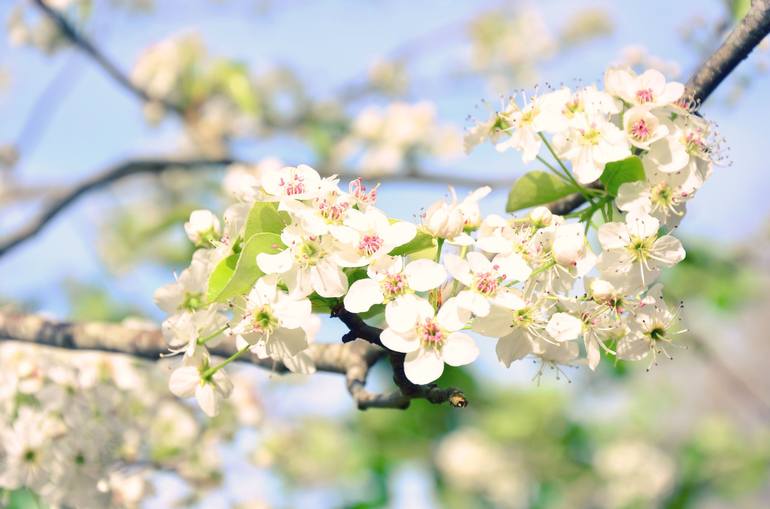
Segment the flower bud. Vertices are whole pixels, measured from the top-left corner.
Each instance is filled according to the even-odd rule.
[[[209,210],[202,209],[196,210],[191,213],[189,221],[185,223],[184,228],[189,239],[197,246],[201,246],[210,244],[215,240],[219,238],[220,232],[220,223],[217,217]]]

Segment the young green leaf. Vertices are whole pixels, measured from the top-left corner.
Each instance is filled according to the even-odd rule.
[[[432,236],[424,232],[418,231],[415,237],[407,243],[393,249],[389,254],[393,256],[400,256],[412,254],[433,247],[435,242]]]
[[[249,213],[246,224],[244,238],[248,239],[253,235],[257,233],[269,232],[279,234],[290,221],[289,215],[285,212],[277,210],[277,204],[272,202],[255,202]]]
[[[610,196],[616,196],[619,188],[623,183],[644,180],[645,174],[642,162],[637,156],[632,156],[626,159],[606,164],[604,171],[600,177],[600,181],[604,184],[605,188]]]
[[[207,297],[209,302],[222,302],[239,295],[247,293],[251,287],[263,273],[258,267],[256,259],[258,254],[263,253],[276,254],[286,247],[276,233],[263,232],[254,234],[245,242],[239,255],[233,255],[221,261],[210,276]],[[237,257],[237,260],[233,266],[233,257]]]
[[[515,181],[509,193],[506,208],[506,212],[512,212],[532,207],[549,203],[578,191],[575,186],[550,173],[543,171],[532,171],[527,173]]]

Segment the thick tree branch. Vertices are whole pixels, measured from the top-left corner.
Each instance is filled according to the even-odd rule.
[[[165,339],[157,327],[95,322],[76,323],[53,320],[43,316],[0,309],[0,341],[16,341],[78,351],[99,351],[129,355],[150,361],[156,361],[169,350]],[[467,402],[460,391],[453,388],[443,389],[434,385],[418,386],[406,393],[401,390],[386,394],[372,393],[365,388],[370,368],[386,355],[386,351],[363,338],[342,344],[312,344],[308,352],[318,371],[345,375],[347,388],[359,409],[376,408],[407,408],[412,399],[421,398],[437,404],[447,402],[457,407],[466,406]],[[281,374],[290,372],[284,364],[270,359],[261,359],[254,355],[248,355],[238,360]],[[209,349],[213,355],[225,358],[236,352],[232,345],[222,345]]]
[[[690,94],[699,102],[704,102],[721,83],[751,52],[770,32],[770,0],[752,0],[750,8],[744,17],[733,29],[722,44],[711,56],[706,59],[689,80],[686,86]]]
[[[686,84],[686,94],[694,99],[698,108],[713,92],[721,83],[751,52],[770,32],[770,0],[752,0],[751,6],[747,14],[733,29],[719,48],[701,64]],[[566,214],[575,210],[587,201],[581,194],[573,194],[547,205],[551,211],[558,214]]]
[[[33,2],[41,11],[45,15],[56,24],[63,36],[101,67],[108,75],[122,87],[133,95],[145,102],[157,102],[169,110],[183,116],[185,112],[183,107],[164,98],[154,97],[145,90],[133,83],[130,78],[84,35],[79,32],[66,18],[66,17],[54,8],[49,6],[44,0],[33,0]]]

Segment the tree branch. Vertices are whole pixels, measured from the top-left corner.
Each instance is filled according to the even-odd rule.
[[[770,0],[752,0],[750,9],[744,17],[733,29],[719,48],[701,64],[686,84],[686,94],[696,101],[696,110],[705,101],[724,80],[751,52],[770,32]],[[587,200],[580,194],[573,194],[549,204],[548,208],[553,212],[562,215],[573,211],[582,205]]]
[[[158,361],[168,350],[168,346],[161,332],[156,327],[135,325],[94,322],[77,323],[53,320],[43,316],[0,309],[0,341],[14,341],[78,351],[90,350],[129,355],[149,361]],[[408,394],[404,394],[401,390],[386,394],[372,393],[365,388],[370,368],[386,355],[386,351],[364,339],[360,339],[341,344],[314,344],[307,350],[318,371],[345,375],[347,388],[359,409],[376,408],[407,408],[412,399],[421,398],[437,404],[447,402],[457,407],[467,406],[467,402],[460,391],[452,388],[442,389],[434,385],[418,386]],[[270,359],[261,359],[251,354],[238,360],[281,374],[290,372],[284,364]],[[220,345],[209,350],[213,355],[226,358],[236,352],[232,345]]]
[[[149,159],[145,160],[132,160],[112,166],[101,172],[84,180],[68,190],[64,191],[52,200],[41,214],[34,220],[14,234],[0,242],[0,257],[39,232],[53,219],[82,196],[87,193],[129,176],[145,173],[159,173],[176,168],[191,170],[209,169],[213,167],[230,164],[233,160],[227,159],[199,159],[185,160],[163,159]]]
[[[73,186],[54,197],[37,218],[12,235],[0,241],[0,257],[41,231],[48,223],[85,194],[130,176],[141,174],[159,174],[169,170],[180,169],[190,171],[211,169],[238,163],[247,165],[252,163],[227,158],[211,159],[143,159],[129,160],[113,165]],[[435,175],[420,174],[415,176],[405,175],[383,175],[378,181],[394,181],[451,184],[461,187],[475,187],[491,184],[480,179]],[[511,182],[506,180],[496,184],[492,181],[491,185],[505,185]],[[332,175],[328,170],[321,170],[322,175]]]
[[[166,98],[154,97],[145,90],[134,84],[128,76],[90,41],[86,36],[82,34],[67,20],[65,16],[42,0],[33,0],[34,4],[40,9],[43,14],[56,24],[63,36],[101,67],[110,77],[126,90],[144,102],[156,102],[163,105],[167,109],[184,117],[185,110],[179,105],[170,101]]]

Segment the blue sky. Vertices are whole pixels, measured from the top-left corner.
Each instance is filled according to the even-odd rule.
[[[144,46],[182,30],[200,30],[211,53],[241,58],[257,70],[275,62],[293,66],[307,80],[313,93],[323,95],[364,72],[372,59],[386,54],[400,44],[494,6],[499,2],[405,1],[361,1],[343,0],[286,2],[262,16],[255,15],[251,2],[174,1],[159,2],[155,13],[144,15],[100,8],[89,29],[107,53],[128,70]],[[16,170],[29,182],[69,184],[115,161],[142,155],[170,153],[179,127],[173,119],[154,129],[143,122],[139,104],[80,55],[67,50],[49,58],[32,49],[11,49],[5,40],[0,42],[0,66],[11,74],[11,86],[0,95],[0,142],[14,141],[38,96],[65,65],[75,66],[60,103],[42,117],[46,125],[42,137]],[[728,107],[719,93],[703,107],[704,114],[718,123],[731,149],[732,166],[718,169],[694,202],[681,228],[682,233],[729,243],[751,235],[763,226],[770,206],[765,193],[769,181],[764,168],[765,117],[770,111],[770,90],[760,79],[735,106]],[[164,278],[157,271],[143,270],[115,278],[105,272],[93,248],[101,210],[114,202],[109,191],[88,196],[52,223],[39,236],[0,260],[0,295],[15,298],[35,298],[45,309],[62,314],[67,312],[59,282],[64,275],[107,284],[112,292],[149,310],[150,293]],[[708,19],[721,11],[722,2],[666,1],[628,2],[554,1],[536,2],[550,27],[560,27],[578,7],[596,6],[606,8],[615,24],[614,34],[570,51],[544,66],[542,82],[597,81],[608,63],[617,60],[620,48],[632,44],[645,45],[652,54],[679,61],[685,78],[696,63],[693,52],[682,45],[677,31],[695,10]],[[451,37],[445,46],[418,59],[415,66],[418,86],[411,98],[435,100],[441,119],[463,126],[481,98],[495,99],[480,80],[449,82],[440,79],[447,66],[455,66],[463,51],[460,37]],[[514,153],[498,154],[486,146],[468,156],[436,168],[441,171],[515,177],[527,169]],[[440,186],[386,185],[381,192],[381,205],[395,215],[408,217],[446,192]],[[270,154],[294,160],[302,155],[295,143],[275,141],[239,148],[241,157],[256,158]],[[6,213],[0,220],[0,232],[7,233],[27,217],[28,207]],[[487,212],[502,212],[506,191],[498,190],[483,203]],[[6,18],[10,9],[6,1],[0,9],[0,17]]]

